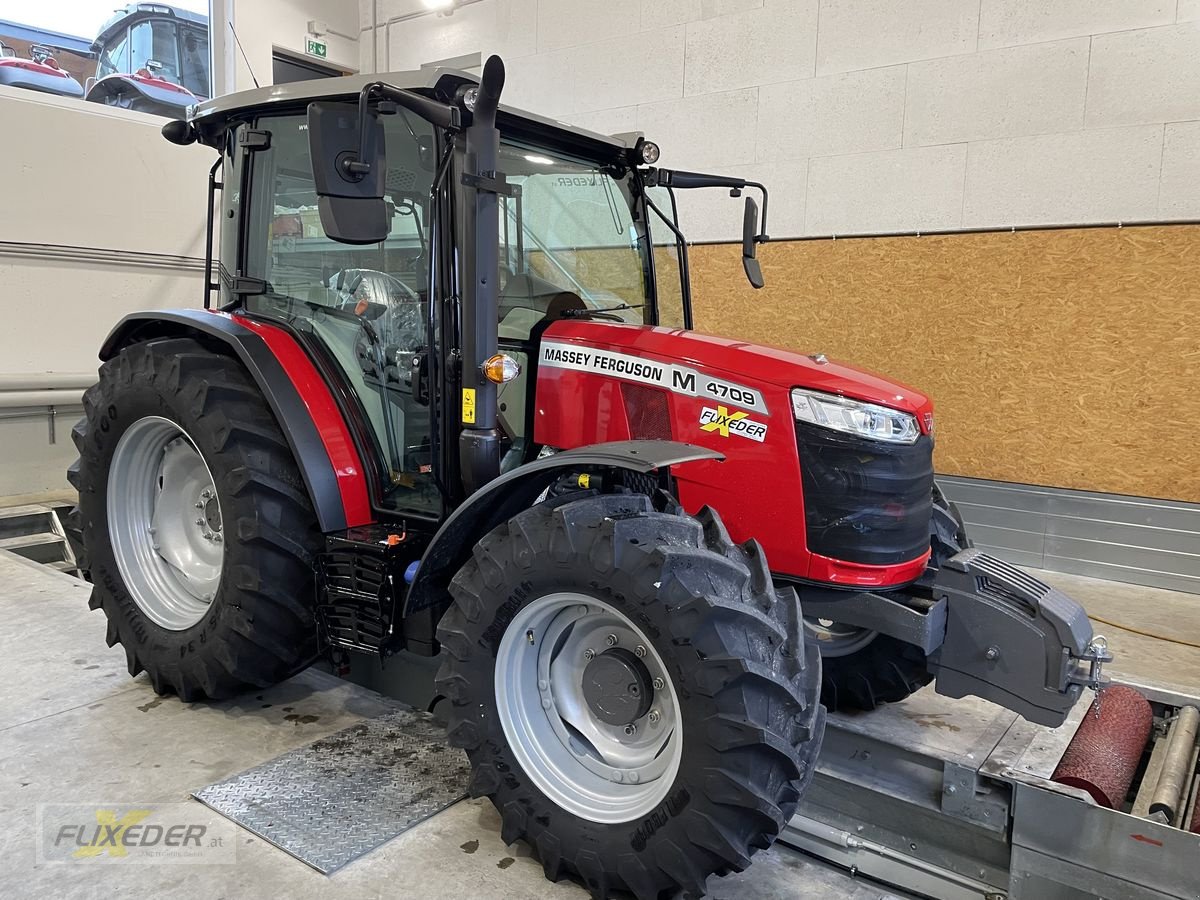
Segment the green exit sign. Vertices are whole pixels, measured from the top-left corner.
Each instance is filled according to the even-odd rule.
[[[309,37],[306,41],[306,54],[322,59],[327,59],[327,46],[325,42],[314,38]]]

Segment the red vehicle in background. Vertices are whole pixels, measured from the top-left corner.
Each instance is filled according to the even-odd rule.
[[[30,58],[20,58],[14,49],[0,41],[0,84],[32,90],[64,97],[79,98],[84,97],[84,90],[77,80],[56,61],[51,48],[36,44],[30,45]]]
[[[96,77],[87,80],[85,100],[171,117],[185,117],[188,107],[208,98],[210,91],[210,60],[207,16],[161,4],[137,3],[120,10],[106,23],[92,45],[97,61]]]

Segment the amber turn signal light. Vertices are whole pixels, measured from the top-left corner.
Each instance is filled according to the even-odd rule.
[[[497,354],[492,356],[483,363],[482,368],[483,373],[488,380],[497,384],[509,383],[521,374],[521,367],[517,361],[505,354]]]

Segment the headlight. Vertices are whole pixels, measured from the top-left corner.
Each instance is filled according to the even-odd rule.
[[[915,443],[921,434],[914,415],[886,407],[825,393],[796,388],[791,393],[793,409],[797,420],[870,439],[908,445]]]

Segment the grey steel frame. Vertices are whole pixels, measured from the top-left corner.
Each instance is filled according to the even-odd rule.
[[[944,900],[1076,900],[1099,897],[1145,900],[1200,897],[1200,836],[1096,805],[1084,792],[1053,783],[1049,779],[1090,705],[1091,694],[1084,695],[1065,724],[1054,730],[1029,723],[1013,713],[976,698],[949,700],[926,688],[904,702],[881,707],[868,716],[830,715],[815,779],[781,841],[840,865],[912,892]],[[1151,701],[1172,706],[1200,703],[1200,697],[1181,688],[1117,677],[1118,681],[1142,691]]]

